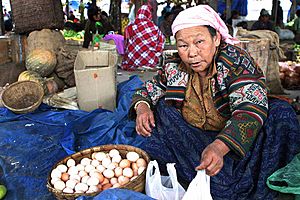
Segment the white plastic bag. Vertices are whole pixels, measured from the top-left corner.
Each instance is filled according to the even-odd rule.
[[[168,163],[167,165],[167,169],[169,176],[161,176],[158,164],[156,160],[149,162],[146,173],[146,180],[145,191],[147,195],[153,198],[160,200],[181,200],[185,193],[184,189],[177,180],[177,176],[175,167],[175,163]]]
[[[182,200],[212,200],[212,197],[210,193],[210,178],[207,174],[206,176],[205,170],[201,170],[199,171],[198,171],[196,176],[192,181],[189,186]]]

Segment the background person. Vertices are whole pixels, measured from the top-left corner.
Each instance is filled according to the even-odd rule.
[[[114,29],[113,27],[105,16],[102,16],[101,11],[98,7],[93,7],[89,9],[88,10],[88,20],[85,27],[84,40],[83,44],[83,48],[88,48],[90,43],[93,39],[93,34],[95,34],[97,33],[104,36],[105,35],[110,31],[114,31]]]
[[[152,20],[151,11],[151,7],[148,5],[144,5],[138,10],[137,14],[136,19],[125,28],[124,41],[125,49],[121,67],[125,70],[134,70],[138,68],[153,68],[157,66],[158,62],[163,50],[164,44],[165,39],[163,34],[155,24]]]
[[[251,30],[268,30],[275,31],[273,23],[270,20],[270,15],[267,10],[263,9],[262,9],[260,13],[260,17],[259,17],[258,21],[255,22],[252,27]]]

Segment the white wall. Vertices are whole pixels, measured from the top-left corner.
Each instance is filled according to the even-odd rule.
[[[257,20],[260,14],[260,10],[263,8],[265,8],[271,15],[272,5],[272,0],[248,0],[248,14],[246,17],[247,20]],[[283,22],[286,22],[287,20],[287,16],[289,8],[290,10],[291,2],[288,0],[280,0],[281,3],[280,4],[283,10]]]

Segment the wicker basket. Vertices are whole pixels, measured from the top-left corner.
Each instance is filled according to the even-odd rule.
[[[15,33],[28,33],[35,30],[48,29],[62,29],[64,25],[64,19],[63,8],[60,0],[11,0],[11,4],[13,16],[13,20],[15,24]]]
[[[20,81],[12,84],[7,87],[4,91],[2,95],[2,97],[3,105],[10,110],[16,113],[21,114],[22,114],[34,111],[41,103],[43,98],[44,92],[42,86],[38,83],[31,81]]]
[[[119,151],[122,158],[126,157],[127,152],[133,151],[139,154],[141,158],[143,158],[147,163],[147,165],[150,161],[150,159],[147,153],[139,148],[134,147],[129,145],[105,145],[101,146],[98,146],[86,149],[69,156],[63,159],[54,165],[51,170],[48,176],[47,185],[48,190],[53,193],[56,198],[59,199],[68,199],[72,200],[80,196],[95,196],[101,192],[90,193],[88,194],[84,193],[82,194],[78,193],[76,194],[72,194],[62,193],[62,192],[55,189],[50,182],[51,181],[51,177],[50,175],[52,170],[56,168],[59,164],[66,164],[66,163],[70,158],[74,159],[78,164],[80,160],[85,157],[91,158],[93,153],[96,152],[103,152],[107,153],[111,150],[113,149],[117,149]],[[138,177],[126,184],[118,188],[133,190],[139,192],[143,192],[145,187],[146,170],[144,170]]]

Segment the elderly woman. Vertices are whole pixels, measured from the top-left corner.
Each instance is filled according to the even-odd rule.
[[[122,69],[127,70],[134,70],[138,68],[154,68],[158,65],[159,59],[163,50],[164,44],[164,35],[154,23],[152,20],[151,10],[151,6],[147,5],[143,5],[137,12],[137,16],[133,23],[129,24],[125,29],[124,39],[125,45],[125,53],[123,57],[122,64]]]
[[[144,87],[136,91],[129,114],[136,119],[136,129],[137,133],[146,137],[143,147],[163,168],[167,162],[175,162],[179,178],[182,182],[189,183],[195,175],[197,169],[205,169],[207,174],[211,176],[211,192],[214,199],[272,199],[279,194],[268,189],[265,183],[268,176],[291,160],[296,153],[300,152],[300,128],[294,111],[288,103],[277,99],[268,99],[264,76],[260,68],[255,65],[255,61],[244,50],[233,45],[239,41],[231,37],[224,23],[213,9],[206,5],[201,5],[181,11],[172,24],[172,31],[176,39],[178,52],[181,59],[180,63],[167,63],[152,80],[145,83]]]

